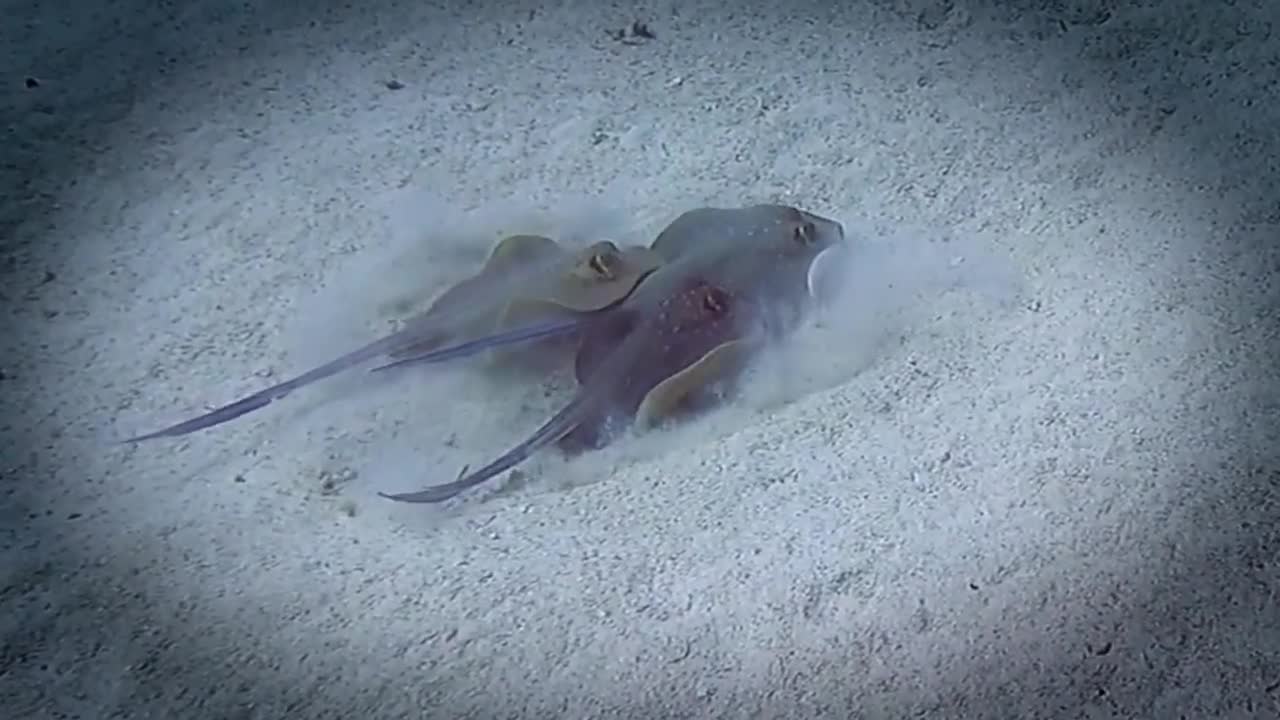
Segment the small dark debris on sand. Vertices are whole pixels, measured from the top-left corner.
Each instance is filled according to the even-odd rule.
[[[640,45],[650,40],[656,39],[656,35],[650,29],[646,23],[635,21],[627,28],[606,31],[610,37],[617,41],[627,45]]]

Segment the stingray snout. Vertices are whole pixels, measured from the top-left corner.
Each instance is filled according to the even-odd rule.
[[[829,249],[833,247],[845,245],[845,232],[842,223],[835,220],[819,216],[814,216],[813,222],[818,233],[820,246],[825,246]]]

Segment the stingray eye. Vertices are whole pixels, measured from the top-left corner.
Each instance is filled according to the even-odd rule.
[[[613,279],[616,265],[616,258],[612,253],[602,252],[596,252],[589,257],[586,264],[590,272],[596,277],[600,279]]]
[[[816,226],[810,221],[805,221],[794,226],[793,231],[793,240],[804,247],[812,244],[816,241],[817,233]]]
[[[715,316],[723,315],[727,311],[728,303],[728,298],[726,293],[722,290],[718,288],[707,288],[703,293],[703,306],[706,311]]]

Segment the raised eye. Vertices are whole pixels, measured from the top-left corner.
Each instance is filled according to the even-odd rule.
[[[793,233],[793,238],[797,243],[807,246],[812,244],[816,241],[817,233],[816,226],[810,221],[805,221],[794,226]]]
[[[727,311],[728,303],[727,293],[718,288],[706,288],[703,293],[703,306],[706,311],[715,316],[723,315]]]
[[[614,271],[616,264],[616,257],[610,253],[597,252],[592,254],[587,261],[587,267],[594,275],[601,279],[612,279],[614,276]]]

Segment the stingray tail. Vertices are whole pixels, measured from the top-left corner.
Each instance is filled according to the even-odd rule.
[[[398,494],[378,493],[381,497],[400,502],[413,503],[438,503],[449,499],[472,487],[476,486],[521,463],[537,451],[557,441],[573,430],[582,420],[584,412],[589,406],[589,393],[579,392],[578,396],[539,428],[533,435],[492,462],[473,472],[468,472],[468,467],[463,468],[458,478],[452,482],[428,487],[419,491]]]
[[[378,340],[295,377],[264,389],[204,414],[156,431],[122,440],[121,443],[135,443],[163,437],[177,437],[222,424],[264,407],[304,386],[329,377],[402,346],[409,341],[423,342],[427,337],[419,327],[400,331]]]
[[[568,336],[579,332],[587,321],[581,317],[544,322],[504,331],[447,347],[439,348],[404,356],[392,362],[374,368],[369,372],[381,372],[409,365],[431,363],[437,363],[478,354],[486,350],[545,339]]]

